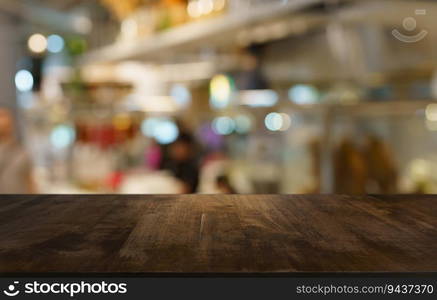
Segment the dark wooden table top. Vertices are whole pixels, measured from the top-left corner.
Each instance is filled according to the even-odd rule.
[[[346,271],[437,271],[437,196],[325,196],[245,195],[125,196],[106,195],[44,196],[4,196],[0,197],[0,273],[19,272],[249,272]]]

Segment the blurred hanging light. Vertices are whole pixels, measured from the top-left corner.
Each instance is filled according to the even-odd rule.
[[[61,36],[54,34],[55,35],[50,35],[47,39],[47,50],[52,53],[60,53],[64,48],[65,44],[64,40]]]
[[[51,144],[56,148],[59,149],[65,148],[69,146],[74,142],[75,138],[75,131],[71,126],[67,125],[57,125],[52,131],[50,137]]]
[[[235,129],[236,125],[233,119],[229,117],[224,116],[222,117],[218,117],[213,120],[212,125],[214,132],[220,135],[228,135],[232,133]]]
[[[39,34],[34,34],[28,38],[28,47],[30,50],[31,51],[35,53],[43,53],[47,48],[47,40],[45,36],[41,34],[37,33]]]
[[[210,84],[210,103],[213,108],[219,109],[224,108],[229,105],[231,97],[233,90],[233,84],[232,79],[228,76],[221,74],[213,77]]]
[[[289,99],[293,102],[297,104],[309,104],[316,103],[319,99],[319,94],[316,88],[311,85],[299,84],[294,86],[290,89],[288,93]]]
[[[33,75],[27,70],[21,70],[16,73],[15,78],[15,84],[18,91],[23,92],[28,92],[32,90],[33,88],[34,82]]]

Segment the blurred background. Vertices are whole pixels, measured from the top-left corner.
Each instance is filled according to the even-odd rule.
[[[0,0],[0,193],[314,193],[368,194],[373,193],[437,193],[437,5],[436,1],[302,0]]]

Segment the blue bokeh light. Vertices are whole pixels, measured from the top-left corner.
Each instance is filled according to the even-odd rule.
[[[52,131],[50,137],[50,141],[53,146],[58,149],[60,149],[65,148],[69,146],[74,142],[75,138],[75,131],[71,126],[67,125],[57,125]]]
[[[65,44],[64,40],[61,36],[54,34],[55,35],[50,35],[47,39],[47,48],[49,52],[54,53],[60,53],[64,48]]]
[[[154,138],[158,143],[163,144],[169,144],[173,142],[178,138],[179,134],[179,130],[177,126],[174,121],[168,118],[158,118],[149,118],[143,121],[141,125],[141,130],[144,135],[148,137]]]
[[[212,125],[213,130],[218,134],[223,135],[228,135],[232,133],[235,130],[236,126],[235,122],[232,118],[224,116],[220,117],[218,117],[213,120]]]
[[[33,75],[27,70],[21,70],[16,73],[15,80],[15,84],[18,91],[23,92],[28,92],[32,90],[34,83]]]
[[[312,104],[318,102],[320,97],[319,94],[318,90],[313,86],[311,85],[299,84],[294,86],[290,89],[288,93],[289,99],[293,102],[297,104]]]

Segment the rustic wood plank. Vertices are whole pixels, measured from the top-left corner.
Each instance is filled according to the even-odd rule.
[[[184,195],[178,196],[112,195],[12,196],[2,195],[0,199],[0,272],[244,272],[351,271],[437,271],[437,196],[344,196],[310,195]]]

